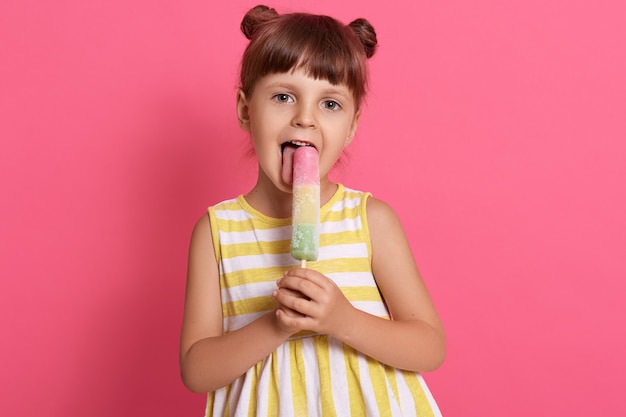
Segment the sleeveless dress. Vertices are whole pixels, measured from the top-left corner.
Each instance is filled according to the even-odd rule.
[[[291,337],[270,354],[230,384],[208,394],[206,416],[283,416],[287,417],[370,416],[442,416],[422,377],[417,373],[395,369],[364,355],[331,336],[301,332]],[[299,262],[290,256],[291,219],[271,218],[259,213],[240,196],[209,207],[209,213],[216,257],[219,265],[224,333],[235,331],[277,307],[271,295],[284,271],[299,266]],[[340,184],[335,194],[321,209],[319,257],[317,261],[307,263],[307,267],[318,271],[337,283],[346,297],[356,308],[386,319],[390,317],[371,271],[371,246],[365,208],[369,194],[349,189]]]

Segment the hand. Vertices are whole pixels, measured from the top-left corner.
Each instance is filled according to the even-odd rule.
[[[278,300],[277,296],[278,290],[275,290],[273,293],[274,299],[277,301],[278,305],[276,312],[276,316],[283,315],[286,317],[295,318],[299,318],[304,316],[296,311],[291,309],[284,305]],[[296,298],[301,298],[307,300],[309,299],[298,291],[291,290],[286,288],[281,288],[281,298],[291,299]],[[284,323],[284,320],[279,320],[277,317],[277,324],[280,329],[285,332],[290,334],[297,333],[300,329],[296,327],[292,327]]]
[[[325,276],[314,270],[300,268],[287,271],[283,277],[277,283],[278,289],[272,294],[280,306],[277,311],[277,318],[281,329],[289,329],[294,331],[309,330],[322,334],[336,335],[350,325],[350,314],[355,310],[336,284]]]

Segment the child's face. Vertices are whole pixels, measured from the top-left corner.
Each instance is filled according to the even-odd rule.
[[[237,109],[241,127],[250,132],[262,172],[278,188],[284,191],[291,191],[291,185],[282,176],[282,151],[288,143],[305,143],[315,146],[320,156],[320,176],[324,179],[343,151],[353,138],[356,130],[360,113],[357,109],[352,92],[347,86],[330,84],[327,80],[317,80],[306,75],[303,70],[299,69],[291,72],[271,74],[259,79],[251,96],[247,97],[240,91],[238,98]]]

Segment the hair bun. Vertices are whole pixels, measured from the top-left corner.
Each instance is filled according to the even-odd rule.
[[[363,46],[366,54],[367,58],[371,58],[374,54],[376,50],[378,44],[377,40],[376,33],[373,27],[366,19],[362,18],[358,18],[350,23],[348,26],[353,30],[359,39]]]
[[[247,12],[242,21],[240,26],[242,31],[246,38],[250,40],[262,25],[278,16],[278,14],[275,9],[262,5],[257,5]]]

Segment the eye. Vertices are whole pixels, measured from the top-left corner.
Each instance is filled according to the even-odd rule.
[[[341,109],[341,106],[337,101],[333,100],[325,100],[322,104],[322,106],[324,109],[333,111]]]
[[[294,101],[292,97],[288,94],[282,93],[281,93],[274,95],[273,98],[276,101],[282,103],[290,103]]]

